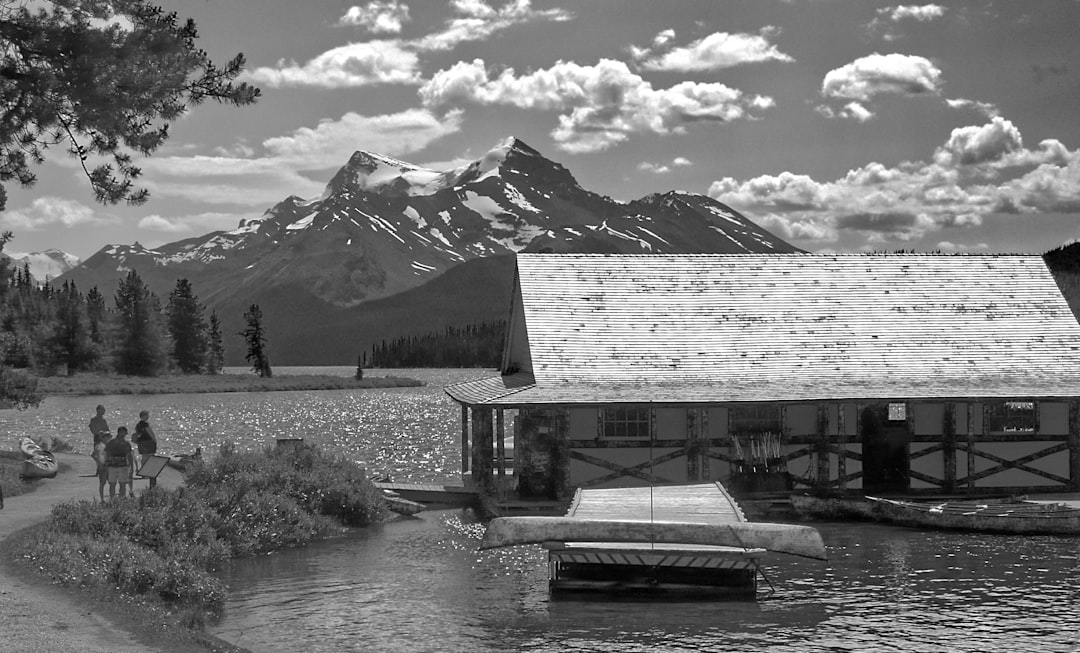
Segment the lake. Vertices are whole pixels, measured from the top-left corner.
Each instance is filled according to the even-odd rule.
[[[773,592],[756,603],[549,601],[545,551],[536,546],[477,552],[482,530],[467,511],[433,511],[299,549],[235,562],[222,575],[231,588],[223,619],[209,630],[223,639],[259,652],[401,651],[613,651],[1016,651],[1080,653],[1080,538],[1020,537],[925,532],[873,524],[818,523],[831,557],[828,563],[778,556],[766,560],[764,590]],[[460,462],[459,408],[441,391],[444,384],[488,376],[485,370],[367,370],[365,374],[409,376],[429,383],[421,388],[303,392],[48,398],[38,410],[4,411],[5,427],[12,438],[27,432],[64,434],[89,451],[87,423],[97,403],[105,404],[111,427],[134,424],[139,409],[148,409],[166,453],[184,453],[202,445],[210,456],[221,442],[230,441],[243,449],[271,446],[278,437],[302,437],[396,480],[456,481]],[[351,375],[354,367],[297,369]]]

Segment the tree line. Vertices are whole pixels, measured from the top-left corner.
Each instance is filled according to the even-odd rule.
[[[93,372],[152,377],[167,372],[221,374],[225,356],[221,322],[216,309],[207,313],[188,279],[180,278],[163,303],[133,269],[122,278],[112,298],[106,298],[95,286],[84,293],[70,280],[57,286],[48,282],[39,285],[30,274],[28,265],[14,271],[8,258],[0,256],[0,398],[17,405],[25,403],[17,389],[18,384],[35,385],[26,374],[47,375]],[[266,335],[259,306],[254,303],[244,315],[247,328],[240,332],[248,346],[247,358],[254,371],[264,377],[272,374],[266,347]],[[12,238],[10,231],[0,235],[0,250]]]
[[[405,367],[498,367],[501,363],[502,346],[507,324],[502,320],[456,327],[449,326],[441,332],[433,332],[422,335],[404,336],[389,342],[385,340],[372,346],[370,358],[366,361],[369,366],[382,368]]]

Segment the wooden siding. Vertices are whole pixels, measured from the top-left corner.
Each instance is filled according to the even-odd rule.
[[[461,403],[515,405],[598,403],[781,401],[878,398],[1080,397],[1080,327],[1040,256],[844,255],[519,255],[514,327],[504,369],[521,371],[486,384],[453,386],[446,391]]]

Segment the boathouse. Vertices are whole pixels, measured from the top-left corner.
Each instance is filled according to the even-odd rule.
[[[1080,326],[1041,257],[1016,255],[609,255],[519,254],[500,376],[448,386],[447,394],[461,405],[462,469],[481,490],[495,490],[501,479],[523,497],[570,498],[575,488],[637,486],[721,481],[737,491],[785,491],[811,488],[893,494],[974,494],[1080,491]],[[512,471],[506,456],[508,429],[514,438]]]

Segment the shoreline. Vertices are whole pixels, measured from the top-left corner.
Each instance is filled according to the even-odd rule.
[[[314,374],[284,375],[264,378],[251,374],[188,375],[171,374],[154,377],[140,377],[94,374],[77,374],[73,376],[50,376],[38,378],[38,392],[42,397],[147,394],[172,394],[250,392],[340,390],[398,387],[416,387],[424,385],[421,381],[404,377],[382,376],[357,379],[351,376],[346,377]]]
[[[14,650],[47,650],[53,653],[136,653],[150,651],[169,653],[197,650],[242,653],[246,650],[204,633],[192,631],[190,635],[163,628],[156,624],[154,611],[117,597],[102,597],[97,593],[82,588],[53,585],[46,576],[20,566],[12,557],[13,544],[22,534],[47,520],[54,505],[67,501],[96,498],[97,479],[84,476],[97,470],[90,456],[70,453],[58,453],[57,460],[66,466],[55,478],[41,480],[33,491],[6,498],[0,517],[0,615],[3,621],[5,645]],[[166,469],[160,478],[161,485],[174,486],[182,483],[184,477],[174,470]]]

